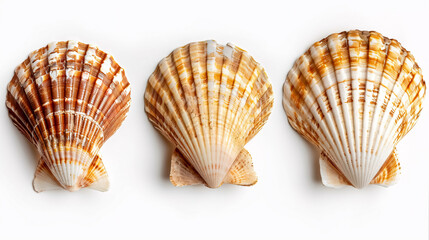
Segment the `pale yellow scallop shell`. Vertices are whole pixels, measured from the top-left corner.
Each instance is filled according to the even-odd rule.
[[[231,44],[224,46],[218,44],[214,41],[203,41],[188,44],[175,50],[160,62],[154,72],[149,79],[145,94],[145,109],[150,120],[156,128],[171,142],[177,147],[172,157],[171,180],[174,185],[178,186],[198,184],[203,183],[212,188],[218,187],[224,183],[243,185],[253,185],[257,180],[253,167],[250,155],[243,148],[248,141],[262,128],[271,112],[273,101],[272,87],[264,70],[247,52]]]

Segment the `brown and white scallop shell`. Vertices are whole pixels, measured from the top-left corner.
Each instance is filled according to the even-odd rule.
[[[156,69],[149,79],[145,94],[145,109],[150,120],[156,128],[171,142],[176,146],[172,159],[170,178],[172,183],[177,186],[199,184],[203,183],[212,188],[218,187],[225,183],[244,185],[254,185],[257,180],[253,167],[250,155],[243,147],[263,126],[271,112],[273,101],[272,87],[264,70],[247,52],[231,44],[224,46],[218,44],[214,41],[193,42],[177,49],[159,63]]]
[[[35,175],[33,186],[37,192],[53,189],[62,188],[72,191],[85,187],[105,191],[109,188],[109,183],[105,169],[98,152],[106,140],[118,129],[125,118],[130,106],[130,87],[123,69],[116,62],[113,57],[94,46],[74,41],[52,42],[45,47],[30,53],[28,58],[16,68],[13,78],[9,84],[6,102],[10,117],[14,124],[37,149],[41,156]]]
[[[421,110],[426,87],[421,71],[414,58],[397,40],[387,38],[376,32],[354,30],[331,35],[315,44],[297,60],[287,76],[283,90],[283,104],[291,126],[306,139],[319,148],[322,152],[320,158],[320,166],[323,183],[328,186],[335,187],[346,185],[362,188],[371,183],[387,186],[392,184],[396,181],[400,168],[395,147],[405,134],[415,125]]]

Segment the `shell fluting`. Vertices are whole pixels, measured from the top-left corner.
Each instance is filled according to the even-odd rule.
[[[99,181],[96,187],[100,190],[107,190],[108,184],[107,175],[98,153],[102,145],[119,127],[126,116],[130,105],[130,87],[124,71],[110,55],[100,50],[96,46],[75,41],[61,41],[51,43],[46,46],[29,54],[29,57],[16,68],[12,79],[8,86],[6,105],[13,123],[36,147],[41,156],[39,166],[33,184],[36,191],[43,191],[53,188],[55,182],[67,190],[74,191],[90,185],[102,179],[103,187]],[[49,176],[55,178],[48,181]]]
[[[224,46],[211,41],[194,42],[176,49],[159,63],[156,69],[149,79],[145,94],[145,109],[151,122],[167,139],[175,145],[182,156],[195,170],[209,187],[219,187],[224,181],[234,162],[246,143],[261,129],[271,112],[273,101],[272,87],[264,70],[247,52],[231,44]],[[172,166],[172,175],[175,169],[183,169],[183,164],[176,168]],[[171,181],[176,185],[189,185],[186,183],[175,183]],[[179,163],[174,158],[174,153],[172,164]],[[185,177],[175,178],[174,176],[170,179],[185,179]],[[196,176],[193,181],[200,178]]]
[[[337,185],[350,184],[360,189],[371,183],[386,185],[393,183],[392,179],[398,174],[400,168],[396,158],[395,147],[402,137],[415,125],[421,110],[426,87],[421,71],[414,58],[397,40],[387,38],[376,32],[354,30],[352,31],[333,34],[314,44],[297,60],[287,76],[283,89],[283,104],[291,126],[299,133],[322,151],[321,162],[321,172],[324,183],[331,182],[328,174],[338,174],[337,179],[344,177],[343,181],[335,181]],[[328,165],[336,171],[326,171]]]

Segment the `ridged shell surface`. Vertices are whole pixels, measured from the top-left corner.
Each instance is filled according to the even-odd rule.
[[[156,69],[149,79],[145,94],[145,108],[151,122],[166,138],[176,146],[179,152],[204,180],[206,185],[213,188],[218,187],[223,183],[234,162],[246,143],[262,128],[271,112],[273,101],[272,87],[264,70],[247,52],[231,44],[225,46],[218,44],[214,41],[193,42],[177,49],[159,63]],[[252,175],[252,184],[242,180],[236,184],[245,185],[252,185],[257,179]],[[250,155],[243,154],[246,158],[241,164],[251,164]],[[172,176],[171,179],[184,179],[184,176]],[[250,176],[253,172],[243,173],[243,177]],[[172,181],[176,185],[192,185],[188,183],[176,183]],[[253,171],[252,166],[241,168]],[[176,168],[172,167],[172,174],[174,169],[181,169],[180,165]],[[174,154],[172,164],[176,162]],[[199,179],[198,175],[191,179]]]
[[[376,32],[353,30],[332,35],[314,44],[297,60],[287,76],[283,90],[283,104],[291,126],[304,137],[322,151],[321,164],[322,181],[329,186],[344,183],[360,188],[372,183],[390,186],[400,169],[394,148],[402,138],[415,124],[421,110],[426,87],[421,71],[414,58],[397,40],[387,38]],[[333,172],[338,175],[335,181],[331,181]]]
[[[33,184],[37,192],[56,188],[60,186],[70,191],[74,191],[89,186],[102,191],[107,190],[108,184],[107,175],[98,153],[103,144],[119,127],[126,116],[130,105],[130,87],[123,70],[110,55],[102,51],[95,46],[75,41],[52,42],[44,47],[29,54],[28,58],[16,68],[13,78],[9,84],[6,103],[10,117],[15,125],[36,147],[41,156]]]

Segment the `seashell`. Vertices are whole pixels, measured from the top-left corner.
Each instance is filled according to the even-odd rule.
[[[74,41],[52,42],[44,47],[29,54],[28,58],[15,69],[14,75],[8,86],[6,105],[13,123],[36,148],[41,156],[34,178],[33,187],[36,192],[61,188],[73,191],[86,187],[102,191],[108,190],[109,182],[104,166],[98,153],[102,145],[118,129],[125,118],[130,106],[130,87],[123,70],[110,55],[100,50],[96,46]]]
[[[376,32],[354,30],[331,35],[315,44],[297,60],[287,76],[283,90],[283,104],[290,124],[302,136],[321,150],[320,167],[323,184],[332,187],[350,185],[361,189],[369,184],[388,186],[396,182],[400,169],[395,147],[405,134],[415,125],[421,110],[426,87],[421,71],[414,58],[398,41],[384,37]]]
[[[170,179],[174,186],[205,184],[213,189],[225,183],[249,186],[255,184],[257,180],[250,154],[242,147],[262,128],[271,112],[273,101],[272,87],[264,70],[247,52],[231,44],[225,46],[217,44],[214,40],[191,43],[176,49],[159,63],[156,69],[149,79],[145,94],[145,109],[151,122],[176,148],[172,156]]]

